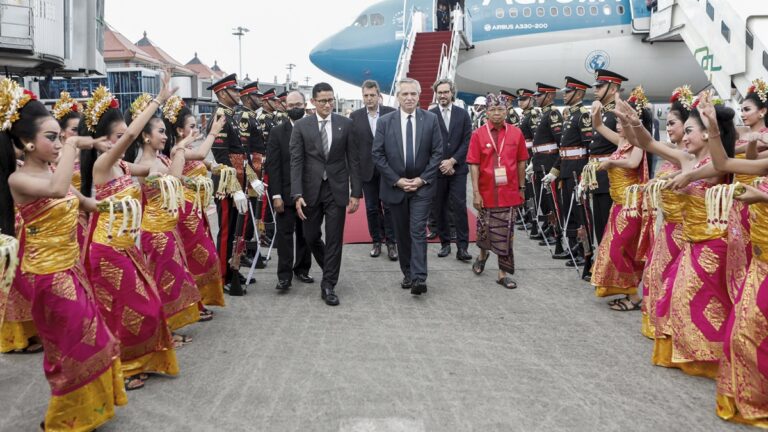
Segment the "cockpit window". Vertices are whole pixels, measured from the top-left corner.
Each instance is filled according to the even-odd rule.
[[[362,15],[357,18],[353,24],[354,27],[367,27],[368,23],[368,16],[366,15]]]
[[[379,26],[384,24],[384,17],[382,14],[378,13],[374,13],[370,15],[370,22],[371,26]]]

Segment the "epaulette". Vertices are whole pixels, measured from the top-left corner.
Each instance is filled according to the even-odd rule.
[[[585,106],[581,106],[579,111],[582,113],[590,113],[591,115],[591,109]]]

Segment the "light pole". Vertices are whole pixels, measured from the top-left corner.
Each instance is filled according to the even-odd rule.
[[[242,36],[243,36],[250,31],[249,29],[241,26],[236,27],[238,28],[233,28],[234,32],[231,34],[238,37],[239,55],[239,72],[238,76],[242,76]]]
[[[310,82],[311,77],[307,76],[305,77],[304,78],[306,87],[307,86],[309,85],[309,80]]]
[[[286,65],[286,69],[288,70],[287,81],[286,86],[286,90],[289,90],[291,85],[292,79],[292,70],[297,66],[294,64],[290,63]]]

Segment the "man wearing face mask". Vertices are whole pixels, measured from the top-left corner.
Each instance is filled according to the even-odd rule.
[[[620,91],[621,84],[629,79],[616,73],[603,69],[597,69],[596,74],[596,81],[593,85],[595,89],[595,99],[603,104],[602,123],[612,131],[617,131],[617,121],[614,112],[615,106],[614,97],[616,93]],[[593,218],[595,235],[599,244],[601,240],[610,215],[610,210],[613,202],[610,196],[607,171],[597,171],[598,188],[592,191],[593,196],[592,203]],[[596,132],[593,132],[593,139],[590,146],[590,160],[596,160],[600,162],[607,160],[618,147]]]
[[[304,117],[305,111],[305,98],[303,94],[297,91],[288,92],[286,99],[288,120],[273,128],[267,148],[269,156],[266,162],[266,169],[270,180],[269,185],[269,195],[272,200],[277,222],[276,240],[278,253],[277,275],[278,277],[277,290],[284,291],[291,287],[293,276],[303,283],[313,283],[314,279],[309,274],[313,254],[320,267],[323,268],[323,254],[324,246],[323,242],[319,237],[314,244],[308,246],[304,237],[303,223],[297,214],[295,207],[284,202],[291,197],[290,151],[289,145],[294,122]],[[294,233],[295,237],[295,262],[294,259]]]
[[[225,116],[226,120],[224,127],[215,138],[211,151],[217,164],[233,167],[237,172],[237,177],[241,190],[233,193],[231,198],[216,199],[219,231],[217,241],[217,248],[219,252],[221,273],[224,277],[224,284],[228,283],[232,277],[239,277],[244,284],[245,280],[239,273],[234,275],[229,263],[232,256],[232,250],[238,213],[247,214],[248,202],[245,192],[245,162],[247,158],[246,151],[248,147],[247,138],[241,136],[240,120],[242,109],[239,105],[239,94],[236,75],[231,74],[212,84],[208,89],[215,93],[218,103],[216,114]],[[232,295],[243,295],[245,291],[231,292],[226,285],[224,289]],[[215,190],[218,183],[218,176],[214,176]],[[210,133],[210,127],[214,122],[209,122],[207,133]]]
[[[382,243],[386,244],[388,258],[395,262],[398,258],[397,246],[389,206],[379,199],[380,174],[372,162],[372,144],[378,120],[384,115],[395,110],[391,107],[385,106],[380,103],[380,91],[377,81],[367,80],[362,84],[362,94],[365,107],[353,112],[350,116],[353,122],[353,141],[358,147],[360,162],[360,172],[365,200],[366,211],[369,233],[373,241],[373,245],[369,255],[373,258],[380,257]]]

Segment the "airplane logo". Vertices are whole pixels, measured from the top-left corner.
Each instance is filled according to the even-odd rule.
[[[585,67],[587,71],[591,74],[595,73],[595,71],[599,69],[603,69],[607,68],[610,64],[610,57],[606,51],[600,50],[595,50],[588,55],[585,62]]]

